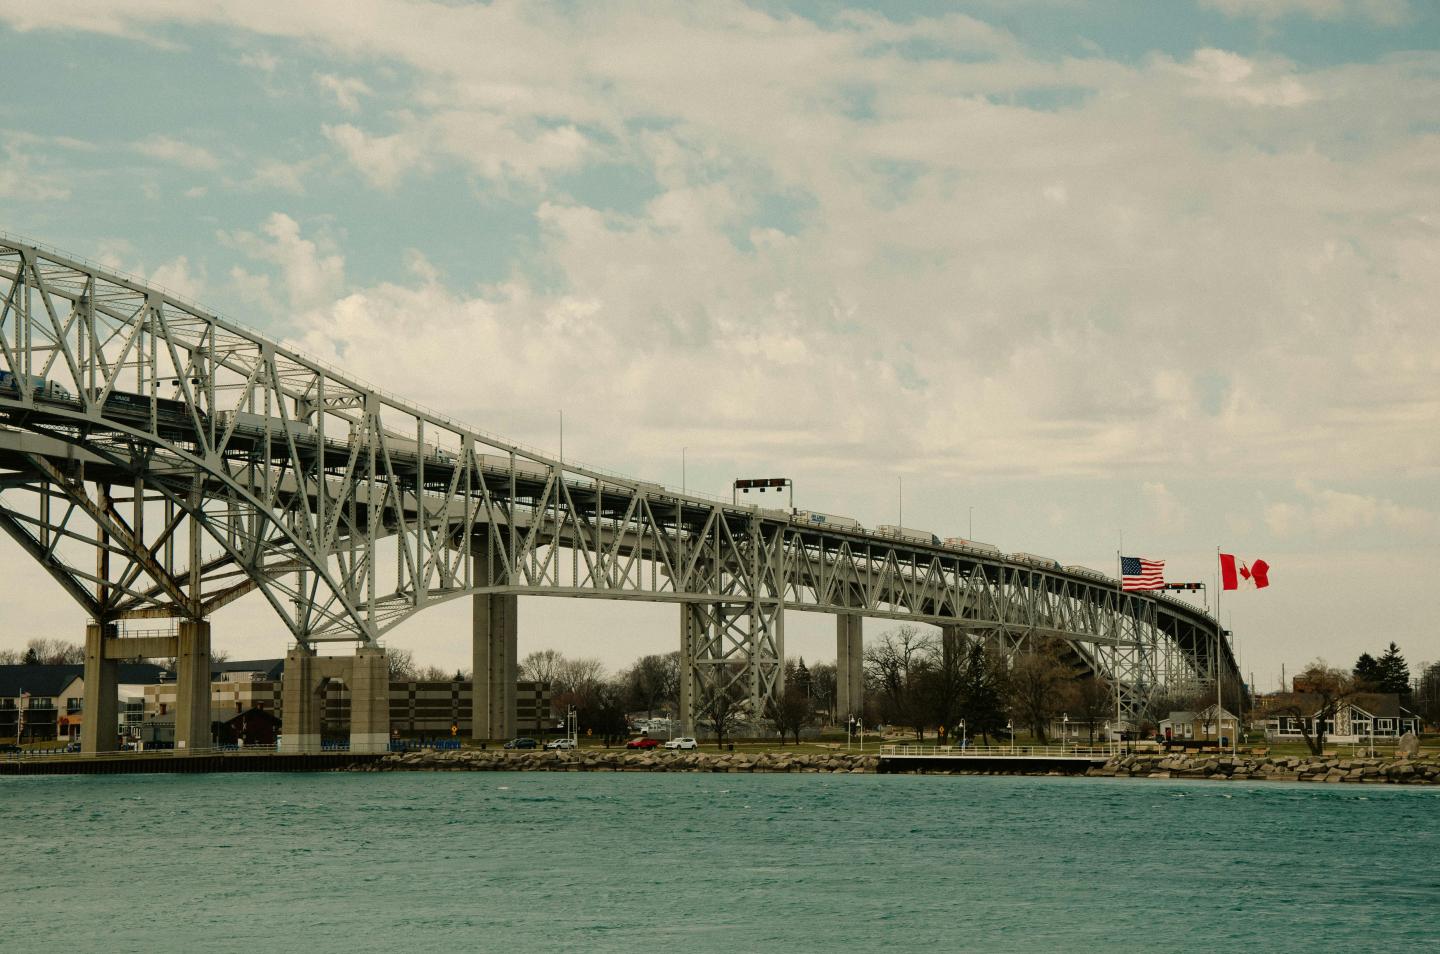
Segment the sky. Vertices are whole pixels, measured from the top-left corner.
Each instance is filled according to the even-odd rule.
[[[1431,592],[1440,576],[1440,7],[1422,0],[1270,0],[890,2],[618,3],[211,0],[0,0],[0,229],[142,277],[419,403],[527,445],[558,449],[562,414],[566,459],[725,496],[734,477],[789,476],[798,507],[958,535],[1114,572],[1118,551],[1166,560],[1169,580],[1215,582],[1217,548],[1271,564],[1269,589],[1224,594],[1220,610],[1259,689],[1319,656],[1343,666],[1396,640],[1412,664],[1440,658]],[[524,598],[519,652],[552,647],[621,667],[640,654],[678,648],[676,607]],[[15,546],[0,547],[0,647],[38,635],[80,639],[85,617]],[[459,600],[421,613],[388,637],[424,663],[469,667],[469,606]],[[288,633],[256,596],[214,617],[215,644],[235,658],[283,655]],[[832,618],[791,612],[785,623],[789,654],[834,658]]]

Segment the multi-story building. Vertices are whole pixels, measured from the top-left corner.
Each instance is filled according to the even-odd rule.
[[[79,664],[57,665],[19,664],[0,666],[0,739],[15,739],[18,731],[25,741],[78,741],[84,718],[84,666]],[[139,718],[139,700],[143,699],[145,686],[163,679],[166,670],[157,665],[145,663],[121,663],[118,668],[118,691],[119,713],[116,729],[120,735],[127,735]]]

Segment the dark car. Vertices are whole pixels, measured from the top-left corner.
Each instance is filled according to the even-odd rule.
[[[626,745],[626,749],[639,749],[643,750],[655,748],[660,745],[660,740],[653,738],[643,737],[629,741]]]
[[[526,737],[522,737],[507,741],[504,745],[504,749],[535,749],[539,746],[535,739]]]
[[[20,746],[12,743],[0,743],[0,753],[11,754],[21,753],[23,751]]]

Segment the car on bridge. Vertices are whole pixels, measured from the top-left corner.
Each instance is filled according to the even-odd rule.
[[[575,740],[567,737],[556,739],[545,744],[545,749],[550,750],[568,750],[576,748],[576,744]]]
[[[505,742],[503,747],[506,749],[534,749],[538,748],[538,744],[535,739],[526,737],[520,737]]]
[[[626,749],[632,749],[647,750],[655,748],[660,745],[660,740],[647,737],[641,737],[629,741],[626,745]]]
[[[672,739],[664,743],[664,748],[668,749],[691,750],[698,748],[698,743],[696,739],[691,737],[681,737]]]

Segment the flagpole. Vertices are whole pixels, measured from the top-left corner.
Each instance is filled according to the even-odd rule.
[[[1115,695],[1116,713],[1115,733],[1118,741],[1122,733],[1120,728],[1121,716],[1121,699],[1119,682],[1120,668],[1119,658],[1120,648],[1117,641],[1116,645],[1112,646],[1112,681]],[[1123,591],[1123,578],[1122,555],[1124,546],[1123,541],[1123,527],[1119,531],[1119,549],[1117,549],[1117,579],[1122,581],[1120,585]]]
[[[1219,547],[1216,546],[1216,562],[1214,569],[1217,584],[1216,625],[1216,639],[1215,668],[1217,699],[1216,730],[1217,752],[1220,752],[1220,734],[1222,722],[1223,704],[1223,697],[1221,689],[1223,642],[1223,632],[1220,613],[1221,586],[1219,578]]]

